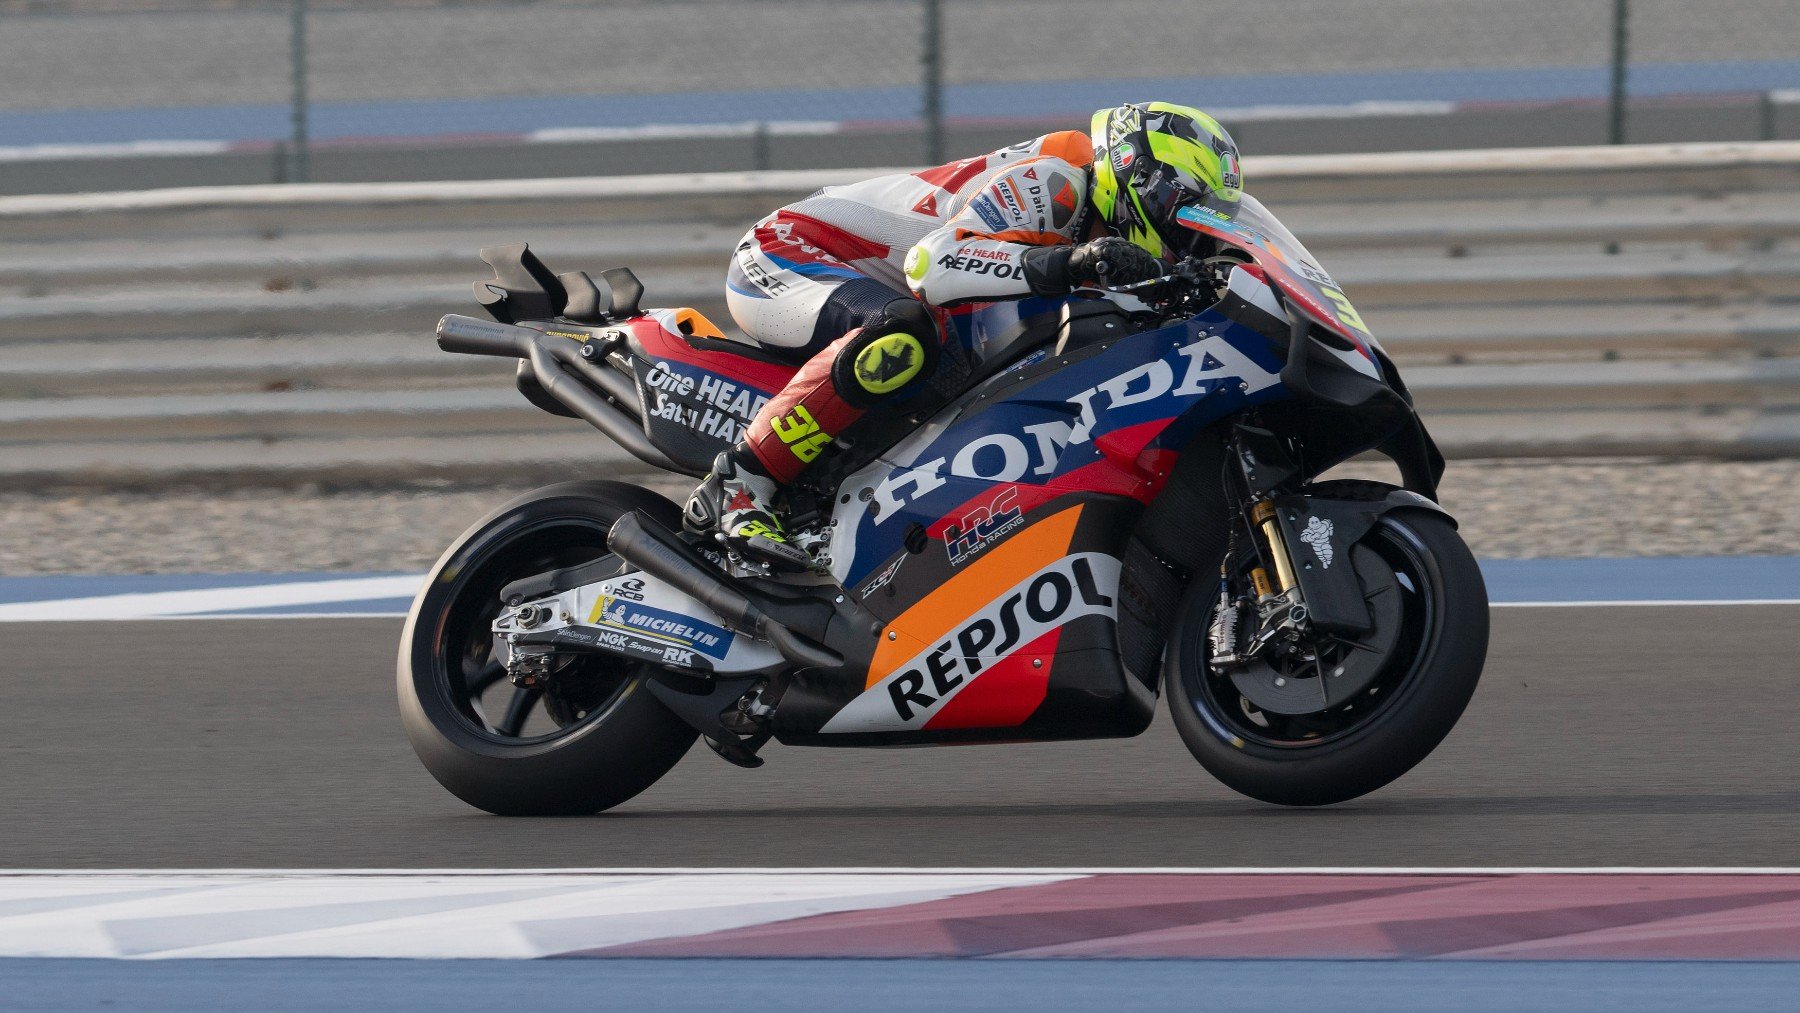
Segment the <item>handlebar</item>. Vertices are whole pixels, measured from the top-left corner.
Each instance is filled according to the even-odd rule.
[[[494,322],[459,314],[448,314],[441,318],[436,329],[437,344],[442,350],[455,353],[520,358],[529,357],[533,339],[541,336],[540,332],[527,328]]]
[[[1158,277],[1122,284],[1101,283],[1092,287],[1103,291],[1143,298],[1155,305],[1172,302],[1194,290],[1217,283],[1205,260],[1189,258],[1170,266],[1168,272]]]

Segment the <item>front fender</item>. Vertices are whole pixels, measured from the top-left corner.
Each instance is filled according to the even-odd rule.
[[[1364,633],[1372,627],[1370,613],[1359,582],[1349,560],[1349,549],[1364,537],[1386,514],[1398,511],[1419,511],[1436,513],[1455,523],[1447,510],[1429,498],[1404,489],[1385,487],[1388,491],[1378,498],[1338,498],[1301,494],[1278,497],[1274,500],[1277,518],[1312,624],[1326,631],[1340,633]]]

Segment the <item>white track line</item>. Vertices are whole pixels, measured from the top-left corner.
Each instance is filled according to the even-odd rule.
[[[0,162],[21,162],[25,161],[183,156],[209,156],[229,153],[233,145],[222,141],[158,140],[129,141],[131,142],[49,144],[0,147]]]
[[[835,134],[843,131],[843,124],[837,121],[746,121],[729,123],[697,124],[655,124],[627,127],[580,127],[546,128],[531,131],[523,135],[527,143],[582,143],[658,139],[732,138],[753,136],[760,131],[770,136],[819,136]]]
[[[1466,866],[1126,867],[995,867],[584,867],[528,869],[476,868],[405,869],[401,868],[238,868],[0,869],[0,878],[70,877],[291,878],[378,877],[414,878],[584,876],[698,876],[929,875],[984,876],[1217,875],[1728,875],[1784,876],[1800,874],[1800,867],[1661,866],[1647,867]]]
[[[88,621],[99,619],[177,618],[189,614],[232,610],[414,597],[421,585],[422,575],[305,581],[265,585],[109,595],[0,605],[0,621]]]

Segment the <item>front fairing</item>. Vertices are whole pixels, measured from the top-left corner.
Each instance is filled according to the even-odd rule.
[[[1298,238],[1282,224],[1276,216],[1247,192],[1233,213],[1228,216],[1213,208],[1197,205],[1181,208],[1176,217],[1179,224],[1248,254],[1286,298],[1296,302],[1325,327],[1373,363],[1382,354],[1379,343],[1349,299]]]
[[[1144,502],[1154,497],[1176,452],[1199,427],[1248,407],[1282,398],[1280,354],[1262,334],[1208,311],[1190,319],[1058,355],[1035,353],[976,386],[843,484],[857,492],[834,510],[833,574],[848,587],[857,588],[903,550],[909,529],[936,539],[946,524],[977,510],[1002,487],[1016,489],[1009,507],[1027,511],[1070,495],[1111,495]]]

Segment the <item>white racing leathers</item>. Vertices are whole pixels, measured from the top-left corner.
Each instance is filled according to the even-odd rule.
[[[1082,217],[1092,153],[1087,134],[1066,130],[976,157],[913,173],[894,174],[825,189],[769,215],[750,230],[738,247],[728,275],[728,306],[739,325],[758,342],[778,348],[815,351],[840,336],[864,301],[873,307],[910,289],[926,302],[941,305],[965,301],[1015,298],[1030,294],[1022,273],[1022,253],[1030,246],[1070,242]]]
[[[1018,298],[1032,293],[1025,274],[1024,255],[1031,247],[1071,243],[1082,219],[1088,184],[1088,158],[1076,163],[1055,155],[1040,154],[1003,167],[989,177],[941,227],[929,233],[908,252],[906,266],[907,285],[923,300],[939,307],[963,302]]]

